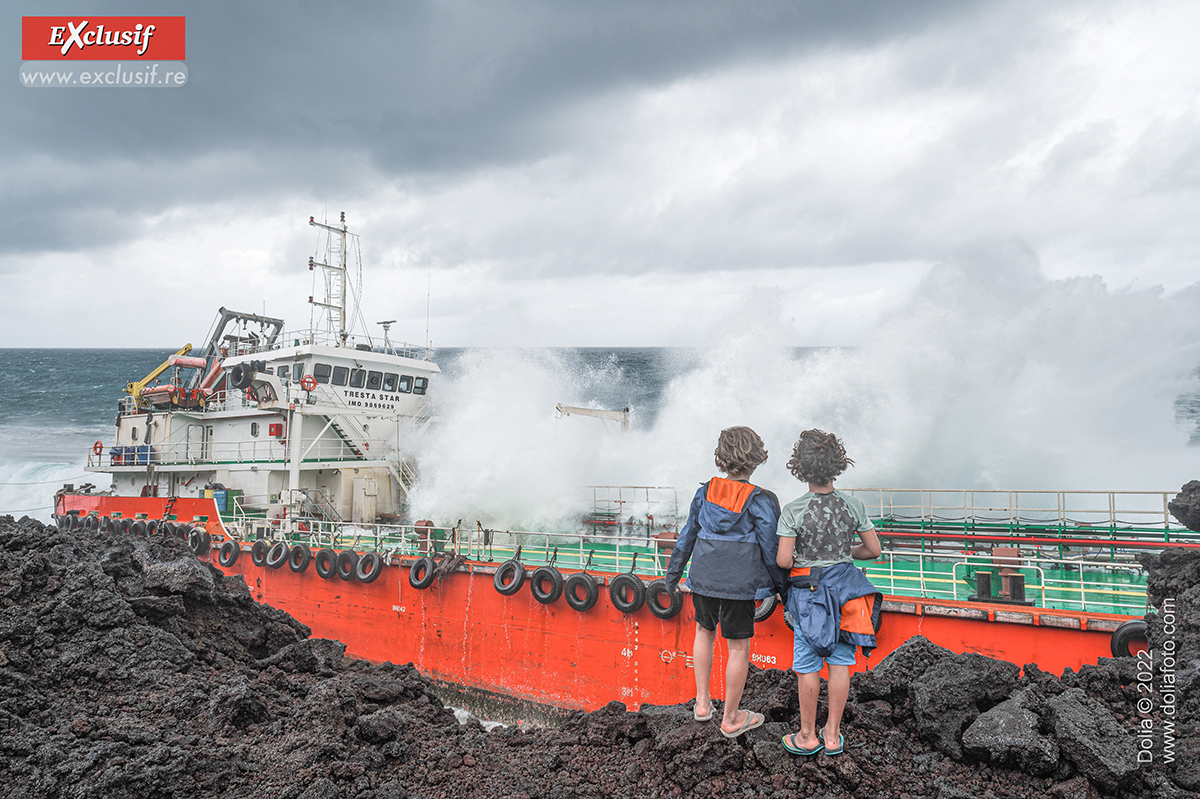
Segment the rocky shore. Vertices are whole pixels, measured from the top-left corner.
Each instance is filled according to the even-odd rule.
[[[778,741],[799,720],[794,674],[752,669],[744,705],[768,715],[765,727],[728,742],[713,724],[695,723],[687,706],[644,707],[633,713],[617,702],[592,713],[574,713],[559,728],[486,730],[475,720],[462,725],[436,697],[429,682],[408,665],[375,665],[345,657],[341,643],[311,638],[307,628],[282,612],[254,603],[242,579],[229,579],[196,559],[183,542],[169,538],[140,539],[105,533],[64,533],[33,520],[0,517],[0,795],[8,797],[253,797],[299,799],[431,799],[445,797],[916,797],[959,799],[982,797],[1195,797],[1200,785],[1200,556],[1171,554],[1147,560],[1152,603],[1174,602],[1171,630],[1158,619],[1149,626],[1153,645],[1177,652],[1169,684],[1161,658],[1150,681],[1134,659],[1108,660],[1059,677],[975,655],[956,655],[917,637],[852,682],[844,756],[796,759]],[[1139,733],[1147,721],[1157,726],[1150,762],[1138,763]],[[1176,723],[1175,763],[1164,763],[1163,721]]]

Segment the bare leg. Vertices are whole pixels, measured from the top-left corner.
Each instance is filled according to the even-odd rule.
[[[840,741],[840,724],[848,696],[850,677],[849,666],[842,666],[829,664],[829,678],[828,682],[829,708],[827,723],[824,727],[824,742],[827,748],[837,749]]]
[[[794,740],[797,745],[805,749],[812,749],[820,743],[816,735],[816,718],[820,688],[820,677],[819,672],[798,674],[798,693],[801,716],[801,730],[795,734]]]
[[[739,710],[739,705],[747,677],[749,661],[750,639],[727,639],[729,653],[726,669],[726,693],[722,727],[726,732],[734,732],[746,722],[749,713]]]
[[[713,654],[716,632],[707,630],[697,623],[693,649],[693,658],[696,683],[696,712],[703,716],[712,709],[712,701],[710,691],[710,683],[713,659]]]

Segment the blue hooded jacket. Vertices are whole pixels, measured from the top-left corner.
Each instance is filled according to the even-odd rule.
[[[796,635],[803,634],[815,653],[822,657],[830,657],[837,643],[844,642],[861,648],[867,658],[876,646],[876,634],[880,625],[882,609],[882,595],[863,573],[851,563],[839,563],[831,566],[810,568],[807,575],[790,577],[790,590],[786,596],[786,607],[793,619]],[[844,623],[842,615],[847,603],[863,598],[867,600],[865,606],[859,604],[858,609],[866,614],[861,618],[856,618],[853,625]]]
[[[759,588],[768,588],[781,594],[786,594],[787,576],[775,563],[778,545],[776,532],[780,508],[777,497],[771,492],[746,482],[716,477],[700,487],[691,504],[687,520],[674,547],[665,578],[668,588],[673,591],[690,559],[689,584],[695,593],[710,597],[739,600],[754,599]]]

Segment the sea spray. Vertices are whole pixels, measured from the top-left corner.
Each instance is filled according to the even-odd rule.
[[[503,526],[546,525],[579,509],[576,487],[592,484],[677,485],[686,501],[695,485],[713,474],[712,450],[721,427],[749,424],[763,436],[771,456],[753,479],[786,497],[802,490],[785,468],[792,442],[808,426],[837,431],[858,463],[839,482],[846,487],[1169,490],[1195,475],[1200,451],[1188,445],[1192,421],[1177,419],[1179,398],[1197,392],[1196,366],[1200,361],[1200,288],[1165,296],[1159,288],[1111,290],[1097,277],[1052,280],[1044,277],[1031,253],[1006,245],[983,255],[970,253],[936,266],[901,310],[884,320],[859,347],[796,352],[785,319],[804,309],[733,309],[722,341],[683,366],[663,391],[654,423],[621,436],[590,419],[555,420],[554,403],[594,403],[569,360],[556,353],[476,351],[467,370],[442,386],[443,423],[430,431],[420,446],[423,484],[412,500],[418,514],[450,519],[463,515]]]

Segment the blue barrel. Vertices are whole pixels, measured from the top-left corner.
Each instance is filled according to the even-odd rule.
[[[213,490],[213,498],[219,512],[224,513],[227,511],[227,502],[228,492],[225,490]]]

